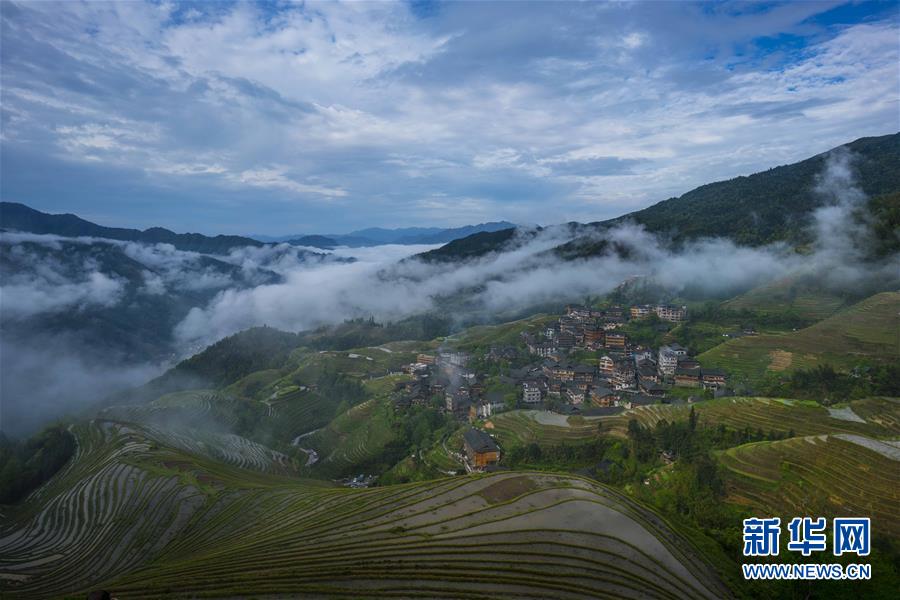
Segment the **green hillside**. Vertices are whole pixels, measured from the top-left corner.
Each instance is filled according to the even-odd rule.
[[[575,443],[595,439],[606,433],[603,424],[609,422],[611,418],[599,418],[569,417],[545,411],[529,410],[515,410],[496,415],[490,419],[491,430],[506,447],[529,444],[533,442],[542,445],[556,445],[564,443]]]
[[[450,262],[480,257],[501,249],[514,241],[517,231],[515,227],[494,232],[479,232],[460,239],[453,240],[441,247],[416,255],[420,260],[427,262]]]
[[[825,515],[854,517],[864,515],[872,518],[874,531],[900,541],[900,524],[895,516],[900,497],[900,446],[849,433],[792,438],[782,441],[753,443],[727,450],[719,454],[719,461],[727,470],[727,485],[728,501],[750,507],[761,516]]]
[[[850,412],[860,419],[847,418],[846,409],[828,409],[811,402],[769,398],[722,398],[716,400],[702,401],[692,405],[701,424],[715,427],[721,425],[740,430],[747,428],[802,436],[810,435],[840,433],[857,434],[873,437],[887,437],[900,435],[900,404],[891,400],[873,398],[854,401],[848,404]],[[688,405],[654,405],[636,408],[611,421],[609,431],[616,431],[616,419],[621,426],[623,421],[633,418],[643,425],[653,425],[662,421],[687,420],[690,409]]]
[[[692,406],[702,426],[717,427],[721,425],[737,430],[750,429],[776,432],[780,434],[809,435],[843,433],[880,437],[900,435],[900,403],[889,400],[873,398],[853,401],[848,405],[850,410],[860,421],[841,418],[847,409],[828,409],[812,402],[767,398],[722,398],[685,405],[659,404],[634,408],[615,416],[603,417],[569,417],[545,411],[517,410],[498,414],[490,419],[492,431],[505,446],[523,445],[533,442],[543,445],[584,442],[606,436],[625,437],[629,420],[636,419],[641,425],[653,427],[659,422],[687,421]]]
[[[759,245],[781,240],[803,241],[803,227],[808,221],[808,215],[825,201],[814,192],[817,177],[824,169],[827,153],[823,153],[800,162],[771,169],[767,171],[701,186],[679,197],[670,199],[603,224],[607,225],[627,220],[642,224],[648,231],[669,234],[676,240],[710,236],[727,237],[740,244]],[[854,163],[862,191],[873,197],[900,191],[900,133],[877,137],[861,138],[844,146],[856,156]]]
[[[644,508],[604,485],[575,477],[522,472],[458,478],[356,491],[227,465],[168,443],[140,426],[98,421],[75,426],[79,450],[74,460],[25,504],[4,508],[0,524],[0,592],[21,599],[83,596],[86,590],[103,587],[122,598],[279,596],[479,598],[516,597],[593,598],[722,598],[730,595],[692,545]]]
[[[825,364],[830,364],[838,368],[848,368],[863,360],[887,363],[900,360],[900,292],[885,292],[871,297],[811,326],[795,332],[742,337],[722,344],[700,355],[699,359],[704,366],[719,367],[752,381],[758,381],[769,372],[782,372]]]
[[[807,226],[813,211],[827,200],[815,191],[817,179],[823,171],[829,151],[796,163],[776,167],[759,173],[704,185],[681,195],[614,219],[581,226],[569,223],[569,230],[575,239],[559,247],[556,254],[570,260],[617,250],[606,241],[596,239],[608,228],[626,222],[638,223],[651,233],[659,234],[676,243],[706,237],[725,237],[741,245],[758,246],[782,240],[801,245],[810,242]],[[867,210],[873,215],[876,238],[872,254],[880,256],[897,249],[896,235],[898,218],[897,195],[900,190],[900,133],[877,137],[861,138],[842,146],[851,152],[858,182],[864,193],[873,198]],[[417,256],[428,261],[463,260],[501,250],[514,236],[515,230],[510,229],[492,234],[478,234],[457,240],[439,249]]]
[[[819,282],[812,278],[797,276],[772,281],[722,303],[723,308],[737,311],[748,310],[760,314],[791,314],[809,321],[817,321],[825,319],[858,299],[855,295],[836,290],[824,289]]]

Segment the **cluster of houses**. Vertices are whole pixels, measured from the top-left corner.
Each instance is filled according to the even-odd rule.
[[[523,346],[490,347],[483,358],[506,365],[502,375],[493,377],[507,390],[518,390],[516,404],[527,407],[549,407],[561,413],[614,414],[636,406],[672,401],[667,397],[672,387],[685,387],[713,390],[717,396],[725,392],[726,374],[721,370],[705,368],[680,345],[673,343],[653,349],[631,343],[621,328],[629,319],[640,319],[653,314],[664,320],[678,322],[686,318],[685,306],[657,305],[638,305],[626,309],[616,306],[602,310],[571,304],[558,320],[537,333],[522,332]],[[508,393],[486,390],[484,374],[473,371],[471,356],[465,352],[442,350],[434,354],[419,354],[414,362],[404,366],[402,370],[413,377],[397,384],[394,397],[398,406],[428,405],[441,407],[444,412],[462,421],[486,420],[509,407]],[[492,468],[500,459],[500,451],[490,434],[470,428],[464,435],[464,458],[469,470]],[[585,359],[585,351],[594,355]]]
[[[425,405],[434,401],[439,402],[445,412],[461,420],[474,420],[478,418],[487,418],[504,409],[506,405],[502,394],[486,392],[482,376],[477,374],[467,366],[471,357],[465,352],[443,351],[435,355],[419,354],[415,363],[404,366],[403,371],[412,375],[413,379],[409,381],[398,383],[395,392],[395,401],[399,406]]]
[[[497,379],[507,389],[517,390],[517,404],[532,407],[551,405],[557,411],[589,414],[619,411],[639,405],[668,401],[668,392],[673,386],[714,390],[718,395],[724,392],[727,381],[724,371],[702,367],[682,346],[674,343],[654,349],[632,344],[620,329],[629,319],[639,319],[651,314],[676,323],[686,317],[686,307],[670,305],[615,307],[599,310],[584,306],[570,305],[559,319],[536,334],[523,331],[522,340],[533,362],[517,368],[509,368]],[[395,400],[399,406],[437,404],[447,413],[461,420],[487,419],[509,406],[504,393],[485,390],[485,374],[470,369],[471,357],[465,352],[443,350],[433,354],[419,354],[414,362],[403,367],[413,378],[397,384]],[[490,361],[505,361],[523,364],[524,351],[514,346],[491,347],[484,357]],[[596,358],[572,360],[585,354],[577,351],[591,351]]]
[[[589,404],[598,407],[627,406],[660,401],[672,386],[700,388],[724,391],[727,376],[721,370],[704,368],[677,343],[654,349],[632,344],[620,329],[626,321],[624,308],[615,306],[604,310],[583,306],[570,305],[556,323],[549,325],[539,334],[523,333],[522,337],[530,354],[544,359],[539,368],[532,369],[530,378],[522,382],[522,402],[529,405],[539,404],[549,398],[558,398],[574,406]],[[686,318],[686,307],[667,305],[640,305],[630,307],[626,314],[633,320],[653,314],[666,321],[679,322]],[[601,355],[589,364],[573,362],[568,358],[576,350],[593,351]]]
[[[677,306],[662,304],[660,305],[637,305],[630,307],[629,313],[632,319],[639,319],[647,317],[654,314],[663,320],[679,323],[685,320],[687,316],[687,310],[686,306]]]

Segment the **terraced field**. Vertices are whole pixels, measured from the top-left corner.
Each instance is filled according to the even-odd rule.
[[[447,343],[452,346],[467,349],[500,345],[517,345],[521,343],[520,333],[525,330],[536,331],[546,325],[558,319],[558,315],[551,315],[539,314],[528,318],[495,325],[487,325],[470,327],[448,339]]]
[[[773,442],[762,442],[736,447],[719,454],[720,463],[728,469],[727,483],[728,501],[752,507],[760,515],[791,517],[799,515],[846,516],[871,516],[875,532],[900,540],[900,525],[896,517],[900,499],[900,447],[855,435],[837,434],[795,438]]]
[[[298,435],[315,429],[325,424],[333,417],[338,405],[335,400],[325,397],[313,391],[298,389],[288,393],[271,401],[272,413],[263,421],[263,425],[270,425],[277,431],[279,441],[284,442]]]
[[[315,381],[319,373],[328,368],[347,375],[361,378],[384,375],[392,371],[399,371],[401,366],[414,361],[416,357],[416,352],[410,350],[405,346],[388,344],[384,346],[390,350],[392,346],[397,349],[389,352],[377,347],[362,348],[346,351],[329,351],[313,352],[303,355],[298,362],[296,370],[285,378],[299,377],[306,381]]]
[[[215,424],[223,428],[230,428],[235,422],[232,407],[235,400],[210,389],[196,389],[166,394],[151,402],[143,404],[111,406],[100,411],[100,415],[106,418],[134,421],[145,423],[160,422],[176,422],[184,424],[198,423]]]
[[[724,303],[722,307],[733,310],[751,310],[756,312],[777,314],[792,313],[802,318],[813,320],[823,320],[847,305],[847,297],[840,293],[824,289],[818,280],[803,275],[784,278],[762,285]]]
[[[389,421],[381,413],[385,408],[379,405],[379,400],[373,399],[359,405],[338,416],[328,424],[303,440],[303,447],[314,449],[318,452],[320,459],[316,466],[316,470],[340,474],[345,473],[348,469],[365,462],[378,454],[395,437]]]
[[[78,455],[56,476],[21,505],[6,510],[0,520],[0,593],[24,599],[79,595],[101,586],[120,598],[338,596],[342,597],[553,598],[722,598],[730,595],[703,559],[655,515],[607,487],[576,477],[529,473],[506,473],[480,477],[462,477],[364,490],[328,487],[322,483],[243,469],[165,445],[137,426],[98,421],[77,426]]]
[[[597,418],[568,417],[546,411],[528,410],[515,410],[498,414],[490,419],[488,429],[497,436],[502,443],[508,445],[525,445],[532,442],[549,445],[556,445],[584,441],[598,437],[601,431],[597,423],[609,421],[607,418]]]
[[[811,367],[828,363],[838,367],[850,367],[863,358],[885,362],[900,360],[900,343],[897,338],[900,327],[900,292],[885,292],[871,297],[805,329],[780,335],[772,334],[744,337],[726,342],[700,355],[699,360],[705,366],[722,368],[751,380],[758,380],[769,371],[780,371]]]
[[[735,429],[749,428],[754,431],[758,428],[783,434],[810,435],[829,433],[852,433],[878,437],[900,435],[900,400],[872,398],[852,402],[849,407],[853,414],[864,422],[832,416],[827,409],[809,402],[763,398],[723,398],[686,405],[661,404],[634,408],[615,416],[580,419],[533,410],[519,410],[502,413],[491,418],[492,431],[504,444],[523,445],[533,442],[549,445],[584,441],[605,435],[625,437],[629,420],[633,418],[643,425],[652,426],[662,420],[672,421],[687,420],[691,405],[697,411],[701,425],[716,426],[722,424]]]
[[[759,427],[765,432],[773,431],[788,435],[792,431],[799,436],[836,433],[852,433],[878,437],[900,435],[900,401],[893,399],[880,399],[876,398],[854,401],[849,406],[853,413],[865,421],[861,423],[833,416],[823,407],[805,402],[764,398],[724,398],[692,404],[702,425],[717,426],[721,424],[737,429],[749,428],[754,431]],[[688,419],[689,405],[652,405],[636,408],[611,419],[607,430],[624,436],[629,418],[636,418],[642,425],[651,426],[664,419],[670,421]]]

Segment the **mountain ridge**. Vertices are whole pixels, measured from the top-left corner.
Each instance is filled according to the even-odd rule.
[[[900,186],[900,133],[861,138],[800,161],[748,175],[702,185],[686,193],[612,219],[584,224],[565,223],[574,237],[556,248],[556,255],[569,260],[599,255],[609,250],[600,236],[610,228],[628,223],[634,223],[676,245],[700,238],[724,237],[740,245],[757,247],[782,240],[799,246],[811,242],[808,227],[813,211],[828,202],[815,189],[829,155],[842,148],[850,151],[860,189],[870,198],[868,209],[875,216],[874,229],[880,236],[890,238],[892,231],[896,241],[887,240],[889,247],[877,249],[881,255],[900,245],[897,220]],[[512,233],[494,232],[493,240],[479,234],[455,240],[441,249],[417,255],[419,259],[450,261],[479,257],[502,250],[517,237]]]
[[[155,244],[160,243],[168,243],[180,250],[216,254],[225,254],[232,248],[242,246],[263,247],[264,243],[253,239],[240,236],[228,235],[207,236],[199,233],[186,233],[180,234],[161,227],[153,227],[143,230],[124,228],[106,227],[86,220],[71,213],[53,214],[36,210],[24,204],[4,201],[0,203],[0,227],[38,234],[50,234],[68,237],[90,237]]]
[[[364,247],[391,244],[409,245],[445,243],[478,233],[498,231],[504,229],[517,227],[517,225],[508,221],[491,221],[469,225],[452,228],[428,227],[387,228],[373,227],[352,231],[346,234],[319,234],[272,236],[250,236],[265,242],[284,242],[296,245],[304,245],[326,249],[339,246],[356,247]]]

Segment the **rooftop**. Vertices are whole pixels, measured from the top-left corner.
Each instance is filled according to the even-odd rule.
[[[473,428],[468,430],[464,434],[465,443],[472,448],[476,452],[499,452],[499,448],[491,437],[484,432]]]

